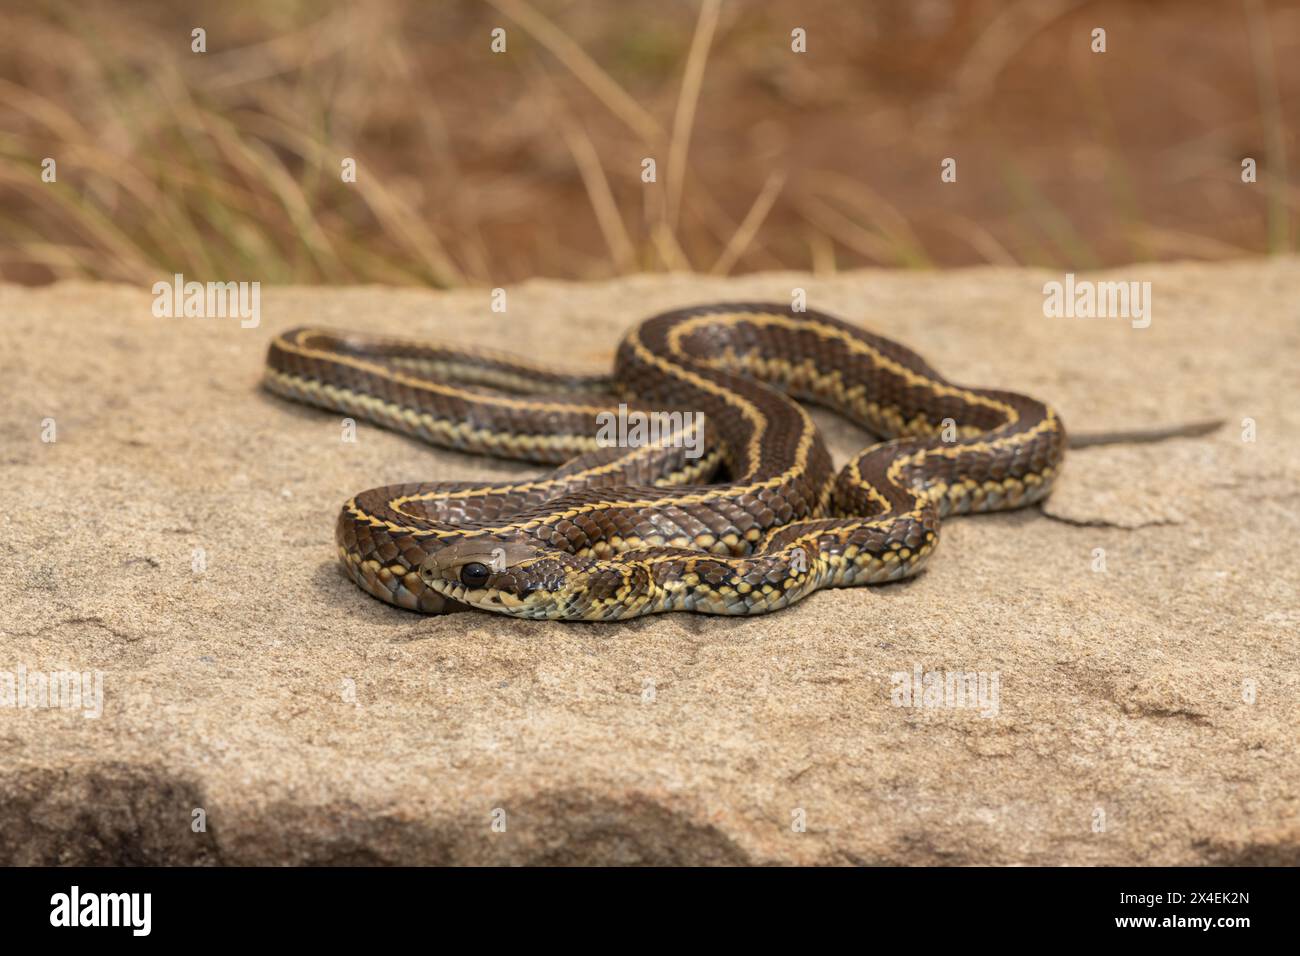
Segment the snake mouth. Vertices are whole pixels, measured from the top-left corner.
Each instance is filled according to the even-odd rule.
[[[425,582],[429,589],[449,602],[454,602],[462,607],[469,607],[509,614],[518,613],[529,607],[528,599],[536,590],[531,588],[524,596],[516,595],[508,591],[494,588],[473,588],[442,578],[425,578]]]
[[[430,590],[447,600],[470,604],[474,603],[466,599],[467,590],[464,586],[455,584],[449,581],[428,577],[422,569],[421,576]]]

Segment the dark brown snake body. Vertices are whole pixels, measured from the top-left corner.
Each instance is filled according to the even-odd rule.
[[[920,570],[936,546],[942,516],[1019,508],[1048,495],[1067,447],[1063,425],[1051,408],[1020,393],[954,386],[904,346],[824,314],[768,304],[730,303],[678,310],[650,319],[631,331],[619,347],[613,377],[561,375],[502,354],[439,347],[406,340],[301,329],[278,336],[269,349],[266,385],[279,395],[364,418],[447,447],[562,466],[532,481],[491,483],[439,482],[392,486],[361,493],[344,505],[336,527],[339,556],[350,577],[366,591],[398,606],[434,613],[470,606],[523,617],[606,620],[677,609],[718,614],[757,614],[784,607],[818,589],[900,580]],[[668,439],[635,447],[601,447],[596,417],[621,403],[638,412],[681,412]],[[826,406],[887,440],[866,448],[836,475],[822,436],[794,398]],[[727,480],[708,484],[721,469]]]

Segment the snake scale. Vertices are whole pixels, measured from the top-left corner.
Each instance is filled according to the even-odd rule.
[[[336,528],[339,558],[351,579],[369,593],[397,606],[432,613],[478,608],[526,618],[614,620],[676,610],[729,615],[759,614],[785,607],[819,589],[896,581],[918,572],[936,548],[942,517],[1023,507],[1047,496],[1067,448],[1063,423],[1050,407],[1023,394],[951,384],[911,350],[827,314],[762,303],[728,303],[675,310],[646,320],[627,334],[618,349],[612,376],[561,374],[502,353],[445,347],[409,340],[304,328],[277,335],[269,349],[265,386],[281,396],[363,418],[440,446],[558,466],[536,479],[508,482],[436,482],[391,486],[363,492],[344,504]],[[597,438],[596,417],[621,403],[633,410],[686,412],[668,437],[630,447],[608,447]],[[885,440],[862,451],[837,473],[814,421],[798,400],[828,407]]]

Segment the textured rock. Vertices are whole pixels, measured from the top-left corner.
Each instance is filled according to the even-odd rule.
[[[0,671],[103,670],[103,717],[65,710],[0,708],[0,862],[370,863],[1299,863],[1300,460],[1295,378],[1300,346],[1300,264],[1278,260],[1225,265],[1134,266],[1111,277],[1153,282],[1153,324],[1043,317],[1043,274],[1008,270],[838,276],[642,277],[592,286],[535,281],[510,290],[508,314],[491,313],[486,292],[263,289],[261,327],[242,330],[235,320],[154,319],[148,289],[71,284],[40,290],[0,287],[0,448],[5,492],[0,521]],[[823,593],[773,617],[733,620],[674,615],[610,625],[529,623],[473,613],[426,619],[370,600],[335,568],[333,515],[348,494],[382,483],[527,474],[531,468],[440,452],[362,424],[356,444],[342,443],[338,416],[281,403],[256,387],[271,331],[310,322],[501,345],[576,367],[603,368],[626,326],[658,309],[723,298],[788,298],[794,285],[807,288],[811,305],[867,324],[912,345],[955,380],[1023,390],[1055,403],[1075,433],[1222,418],[1225,427],[1200,438],[1077,450],[1046,509],[950,521],[928,571],[902,585]],[[924,670],[998,672],[997,710],[895,707],[894,673]],[[820,416],[841,458],[864,439],[854,429]],[[41,442],[43,419],[54,419],[57,442]],[[191,830],[194,808],[206,812],[206,833]],[[1242,441],[1244,418],[1255,420],[1256,441]]]

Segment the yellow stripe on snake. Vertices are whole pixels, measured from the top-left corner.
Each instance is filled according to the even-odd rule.
[[[918,572],[936,548],[942,516],[1018,508],[1046,497],[1059,470],[1067,444],[1063,424],[1049,406],[1020,394],[951,384],[908,348],[827,315],[770,304],[729,303],[677,310],[650,319],[629,332],[619,347],[612,376],[563,375],[497,352],[443,347],[400,339],[301,328],[278,336],[270,346],[265,384],[279,395],[368,420],[449,448],[560,466],[535,480],[497,483],[434,482],[392,486],[363,492],[343,505],[336,532],[340,559],[350,577],[368,593],[398,606],[433,614],[472,607],[525,618],[616,620],[672,610],[747,616],[783,608],[820,589],[897,581]],[[835,473],[821,434],[797,399],[828,407],[882,438]],[[672,429],[636,447],[607,447],[597,425],[622,404],[633,413],[660,413]]]

